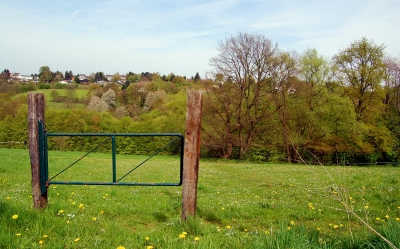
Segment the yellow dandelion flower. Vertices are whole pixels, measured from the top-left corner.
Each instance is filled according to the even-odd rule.
[[[150,238],[149,237],[145,237],[145,239],[147,242]]]
[[[69,220],[65,223],[69,224],[71,222]]]
[[[296,224],[294,223],[296,222],[292,221],[289,223],[294,226]]]
[[[5,198],[8,200],[10,200],[12,198],[8,196],[8,197]]]
[[[248,232],[248,230],[246,229],[244,229],[244,232]]]
[[[338,229],[339,226],[338,225],[334,225],[333,227],[334,229]]]
[[[45,238],[48,238],[48,235],[44,235],[41,237]]]
[[[18,218],[18,214],[17,216],[16,214],[12,216],[12,219],[17,219]]]
[[[316,229],[319,231],[321,231],[321,228],[319,227]]]
[[[75,240],[74,238],[74,242],[76,242],[80,241],[80,238],[76,238]]]
[[[290,231],[291,229],[290,225],[289,227],[288,225],[287,230]]]
[[[368,209],[370,207],[367,205],[363,208]]]
[[[340,227],[343,227],[343,224],[340,224]]]
[[[225,210],[225,208],[223,207],[220,209]]]
[[[389,219],[390,216],[389,215],[385,215],[385,218],[388,219]]]
[[[195,241],[199,241],[201,239],[199,237],[195,237],[194,240]]]
[[[104,211],[100,211],[100,215],[103,215],[104,213]]]
[[[78,207],[79,208],[84,208],[84,204],[81,203]]]
[[[118,246],[117,249],[125,249],[125,247],[123,246]]]
[[[231,229],[231,226],[227,225],[229,226],[226,226],[227,229]]]
[[[155,248],[151,245],[147,246],[147,249],[153,249]]]
[[[41,245],[45,242],[43,240],[39,240],[39,244]]]
[[[270,233],[267,229],[265,232],[266,235],[269,235]]]
[[[21,233],[17,233],[16,236],[21,236]]]
[[[64,210],[60,210],[59,209],[58,214],[60,214],[64,213]]]
[[[184,234],[180,234],[179,237],[181,239],[183,239],[187,236]]]
[[[396,221],[400,221],[400,217],[399,219],[397,216]]]
[[[376,221],[380,221],[380,218],[378,217],[377,216]]]
[[[93,221],[97,221],[97,217],[93,217],[92,219]]]
[[[182,232],[182,234],[187,235],[187,232]]]

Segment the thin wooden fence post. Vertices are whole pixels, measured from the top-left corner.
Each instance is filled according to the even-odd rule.
[[[200,148],[201,121],[202,113],[202,92],[197,90],[189,90],[187,100],[186,127],[185,139],[184,154],[184,164],[182,186],[182,210],[181,219],[186,220],[188,216],[195,216],[196,214],[197,193],[198,175],[199,168]]]
[[[42,194],[41,189],[40,178],[40,170],[39,147],[38,143],[39,139],[38,130],[38,121],[40,120],[44,122],[45,103],[44,94],[42,93],[28,93],[28,123],[29,129],[28,131],[29,149],[31,167],[32,179],[32,184],[33,202],[34,208],[45,208],[48,202],[47,191]]]

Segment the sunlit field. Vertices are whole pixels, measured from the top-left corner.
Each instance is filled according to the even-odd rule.
[[[0,149],[0,248],[176,248],[391,248],[390,243],[398,248],[400,244],[400,167],[358,167],[316,166],[242,162],[219,160],[200,160],[197,210],[196,218],[180,221],[182,187],[148,186],[57,185],[52,183],[48,189],[48,206],[43,210],[34,210],[32,200],[30,163],[28,150]],[[112,181],[112,155],[96,153],[84,158],[56,177],[51,181]],[[120,181],[127,182],[179,182],[179,158],[175,156],[155,156]],[[49,151],[49,178],[53,177],[85,154],[81,152],[67,152]],[[143,156],[127,155],[117,155],[117,180],[147,158]],[[378,233],[389,241],[384,241]]]

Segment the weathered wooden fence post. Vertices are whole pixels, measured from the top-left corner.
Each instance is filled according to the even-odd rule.
[[[47,195],[47,191],[42,194],[40,184],[40,168],[39,149],[38,140],[39,142],[38,127],[38,121],[41,120],[44,122],[45,104],[44,93],[28,93],[28,124],[29,128],[28,132],[29,148],[30,159],[32,176],[32,186],[33,200],[34,208],[42,208],[46,207],[48,202]]]
[[[197,189],[199,164],[200,150],[201,119],[202,115],[202,92],[197,90],[189,90],[187,100],[186,127],[184,153],[184,165],[182,187],[182,210],[181,219],[186,220],[188,216],[196,216]]]

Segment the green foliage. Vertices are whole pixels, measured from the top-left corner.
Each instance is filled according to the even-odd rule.
[[[39,79],[41,83],[51,83],[49,82],[53,79],[53,75],[51,71],[50,70],[49,66],[41,66],[39,70]]]
[[[44,83],[38,85],[39,87],[39,89],[50,89],[50,84],[42,84]]]
[[[361,119],[364,111],[368,111],[369,107],[374,105],[374,103],[379,103],[383,97],[380,93],[379,89],[381,83],[385,77],[385,65],[383,61],[384,55],[384,45],[379,46],[363,37],[361,40],[353,42],[349,47],[335,55],[333,59],[336,69],[337,69],[336,76],[340,82],[344,85],[345,92],[354,104],[354,108],[360,120]]]
[[[66,84],[60,83],[59,82],[55,84],[54,88],[57,89],[62,89],[66,88]]]

